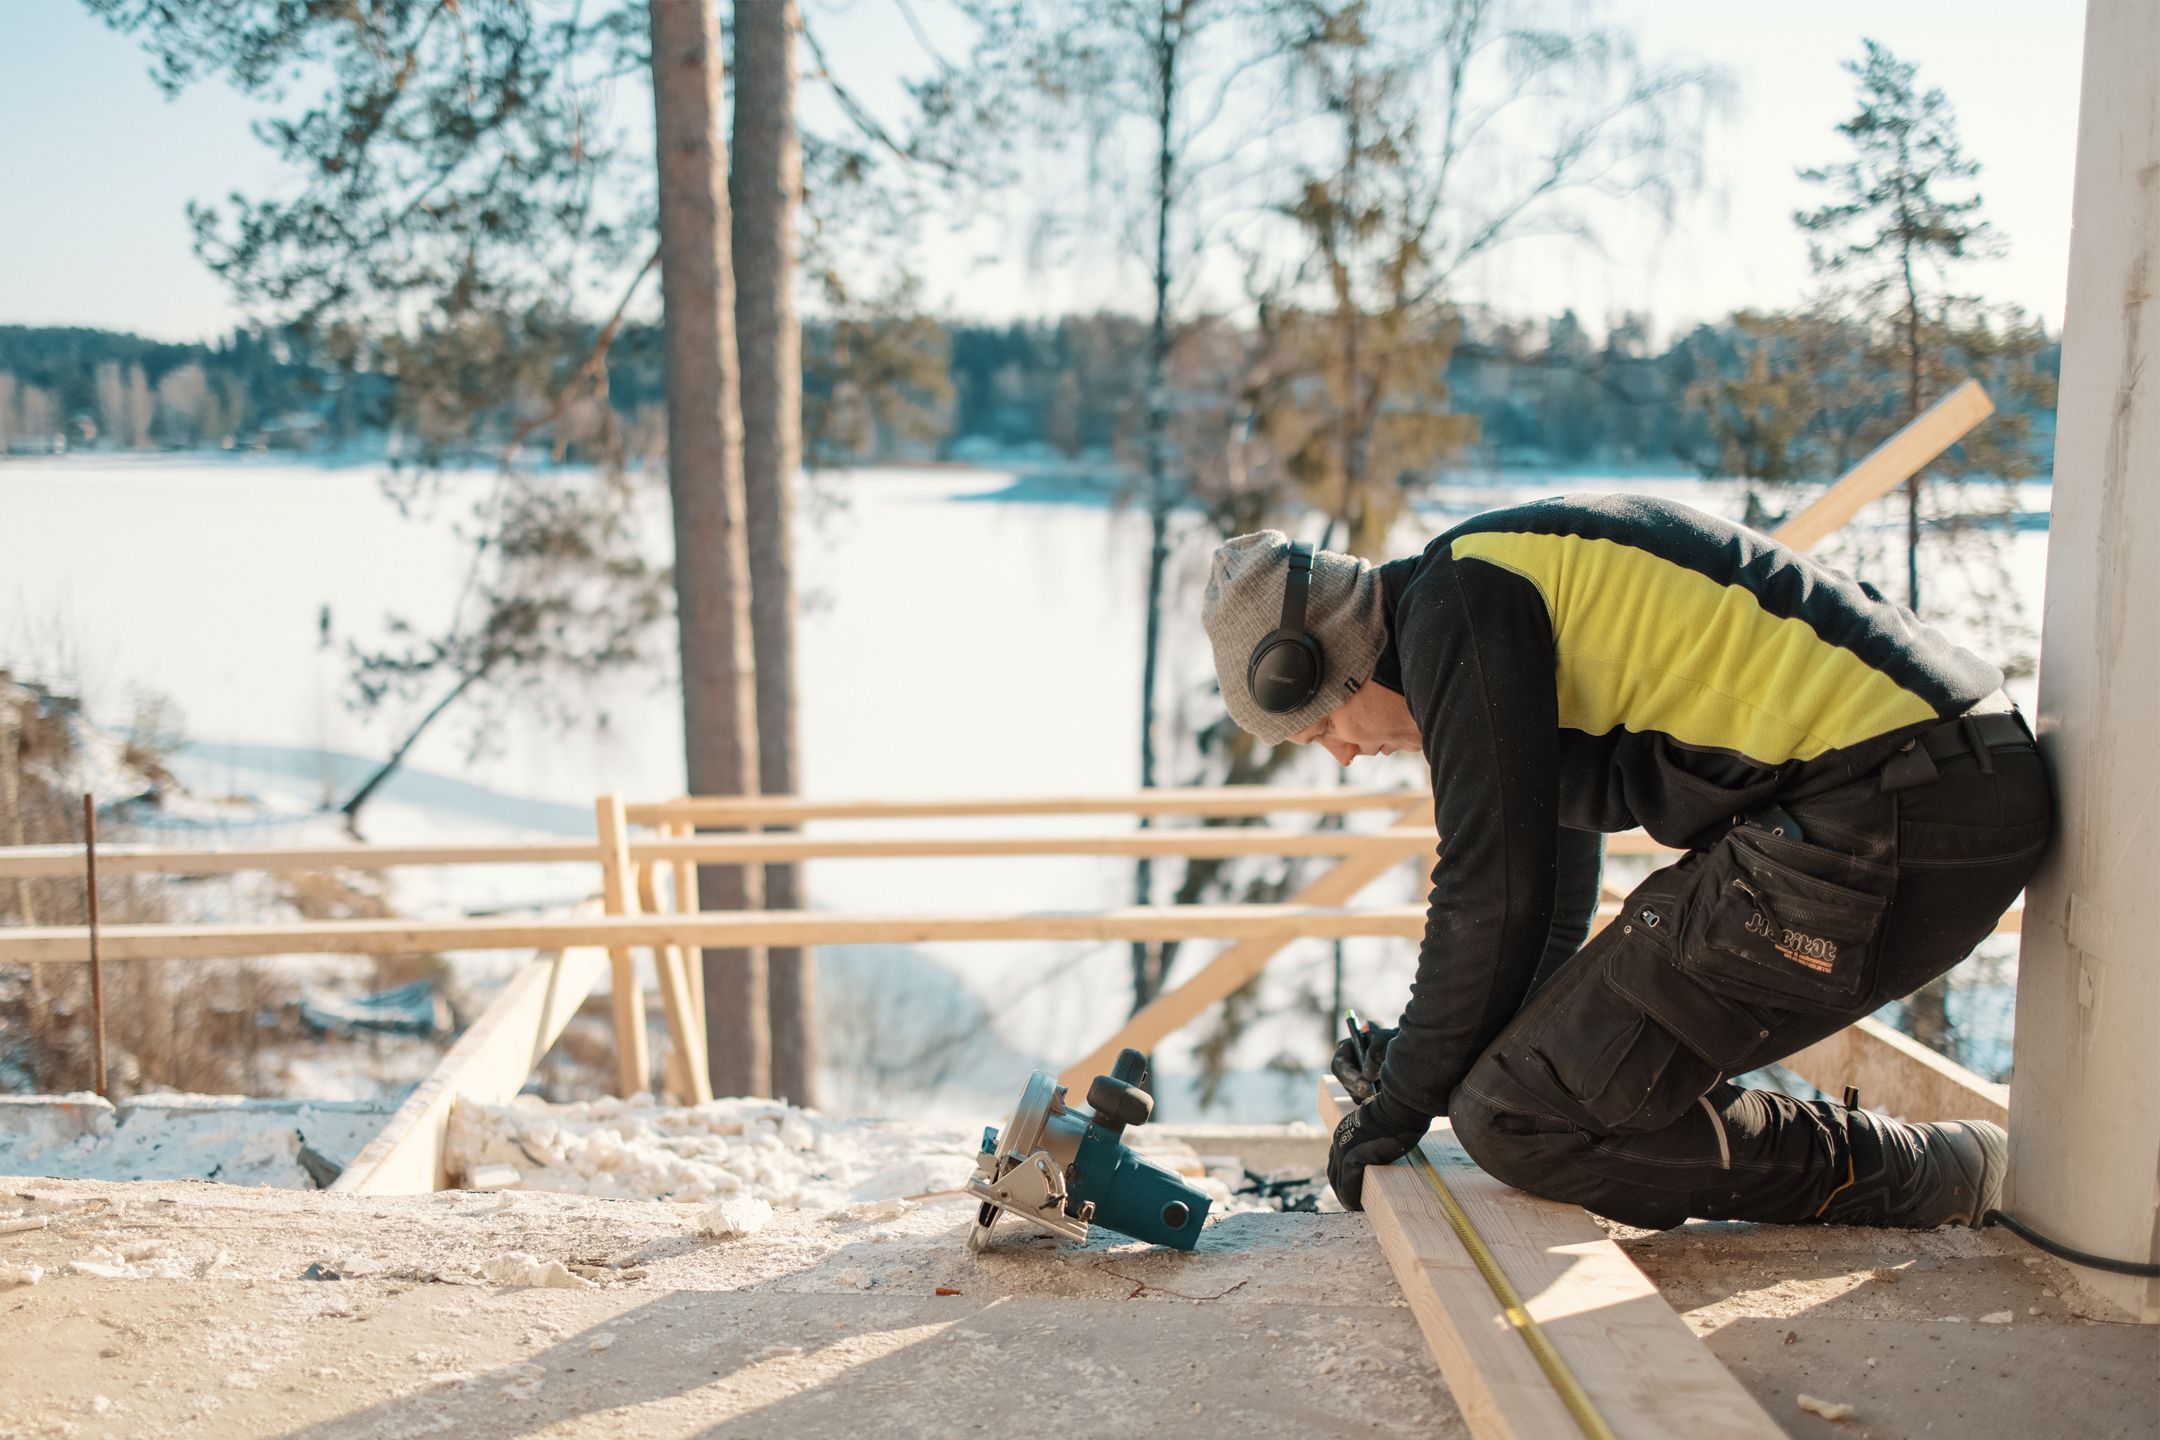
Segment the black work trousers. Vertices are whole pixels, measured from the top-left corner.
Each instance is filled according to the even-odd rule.
[[[1457,1139],[1482,1167],[1514,1186],[1634,1225],[1663,1229],[1691,1217],[1798,1223],[1815,1217],[1848,1174],[1849,1147],[1843,1106],[1733,1085],[1728,1079],[1794,1053],[1945,973],[1986,937],[2025,884],[2051,831],[2049,787],[2038,752],[2029,744],[1961,753],[1936,763],[1933,781],[1891,791],[1873,774],[1783,805],[1802,833],[1797,840],[1748,824],[1652,875],[1629,896],[1621,913],[1541,987],[1456,1088],[1449,1110]]]

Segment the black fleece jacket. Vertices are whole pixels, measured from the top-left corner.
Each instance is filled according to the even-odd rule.
[[[1684,847],[1705,844],[1762,803],[1809,794],[1870,772],[1912,733],[1963,711],[2001,685],[2000,674],[1857,582],[1743,528],[1673,503],[1621,495],[1550,500],[1479,516],[1439,537],[1419,556],[1380,567],[1392,634],[1375,679],[1405,695],[1431,769],[1440,850],[1413,992],[1385,1061],[1380,1093],[1393,1116],[1406,1122],[1443,1113],[1454,1088],[1540,981],[1584,940],[1595,898],[1602,834],[1641,826],[1660,841]]]

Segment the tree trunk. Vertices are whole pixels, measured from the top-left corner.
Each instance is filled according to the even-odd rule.
[[[799,139],[795,119],[795,33],[800,23],[796,0],[736,0],[733,160],[730,180],[738,337],[742,361],[743,450],[756,681],[759,788],[764,794],[797,794],[799,782],[793,559],[794,488],[800,463],[800,326],[796,305],[797,221],[802,189]],[[817,1048],[815,950],[789,946],[768,951],[773,1094],[804,1107],[816,1104]],[[804,908],[797,864],[766,866],[763,893],[770,909]]]
[[[1953,1059],[1957,1056],[1955,1033],[1947,1007],[1948,976],[1941,976],[1922,987],[1903,1002],[1908,1034],[1929,1048]],[[1910,244],[1902,253],[1902,271],[1907,301],[1904,322],[1907,357],[1907,386],[1905,422],[1909,424],[1921,413],[1923,393],[1919,322],[1919,299]],[[1920,555],[1920,507],[1925,469],[1915,472],[1907,484],[1908,606],[1917,616],[1921,608]]]
[[[1905,322],[1908,359],[1907,408],[1903,421],[1909,425],[1921,412],[1922,387],[1919,330],[1919,302],[1909,245],[1905,251],[1903,269],[1907,298]],[[1921,606],[1920,571],[1920,506],[1925,470],[1925,465],[1912,475],[1907,485],[1908,606],[1917,616]]]
[[[1339,447],[1342,472],[1339,516],[1349,551],[1360,553],[1359,503],[1363,476],[1360,433],[1363,426],[1359,347],[1359,319],[1355,267],[1358,214],[1357,166],[1361,143],[1362,99],[1353,58],[1347,117],[1344,186],[1331,223],[1339,229],[1336,260],[1341,277],[1338,282],[1338,314],[1342,327],[1342,375]]]
[[[1143,789],[1155,786],[1155,693],[1159,660],[1162,596],[1168,556],[1167,528],[1171,503],[1167,453],[1170,266],[1169,229],[1175,162],[1174,108],[1178,51],[1182,38],[1182,6],[1174,12],[1171,0],[1160,0],[1155,46],[1157,93],[1157,207],[1154,264],[1154,314],[1148,358],[1144,443],[1147,470],[1150,549],[1146,602],[1141,706],[1140,784]],[[1132,944],[1133,1009],[1135,1014],[1153,998],[1163,982],[1159,952],[1144,941]],[[1152,864],[1146,857],[1135,862],[1135,904],[1148,905],[1152,897]],[[1147,829],[1150,817],[1142,816],[1140,826]]]
[[[717,110],[721,89],[721,55],[713,0],[650,0],[667,387],[668,462],[674,526],[687,781],[695,795],[754,794],[758,767],[739,402],[726,184]],[[706,949],[707,1043],[713,1087],[718,1095],[765,1095],[770,1088],[767,976],[763,951]],[[758,908],[762,898],[757,867],[728,865],[700,871],[700,897],[707,909]]]
[[[386,759],[339,809],[344,818],[347,831],[355,839],[359,838],[358,824],[361,811],[376,791],[400,769],[406,757],[431,725],[471,687],[486,677],[492,667],[490,662],[460,676],[454,687],[439,699],[420,719]]]

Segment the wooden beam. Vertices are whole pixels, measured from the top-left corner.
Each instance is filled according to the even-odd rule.
[[[674,864],[674,913],[697,912],[699,908],[696,865],[685,860]],[[685,954],[685,967],[689,978],[696,1015],[696,1033],[700,1036],[708,1035],[704,970],[700,957]],[[690,838],[694,833],[693,827],[685,821],[663,827],[666,833],[677,838]]]
[[[693,797],[628,807],[630,824],[659,826],[672,821],[723,827],[794,824],[829,819],[887,820],[892,819],[1071,814],[1192,815],[1234,817],[1294,812],[1333,813],[1398,808],[1409,798],[1423,798],[1423,793],[1391,788],[1340,786],[1307,789],[1252,786],[1152,790],[1130,794],[958,799],[820,801],[791,797]]]
[[[627,1098],[649,1089],[650,1068],[642,987],[637,978],[631,947],[618,942],[609,946],[611,966],[611,1002],[616,1035],[619,1094]],[[631,910],[628,887],[627,829],[623,820],[623,804],[620,795],[603,795],[596,799],[596,823],[603,874],[603,906],[608,917],[626,917]]]
[[[1226,858],[1250,856],[1352,856],[1390,852],[1411,856],[1435,844],[1430,831],[1283,831],[1265,827],[1190,827],[1109,834],[817,837],[797,833],[693,836],[685,823],[669,822],[677,834],[629,841],[630,859],[679,865],[924,858],[1072,856]],[[197,850],[183,847],[120,846],[99,848],[100,868],[115,874],[189,876],[250,872],[272,873],[442,865],[599,863],[599,844],[580,841],[429,846],[257,847]],[[73,878],[82,870],[80,845],[0,847],[0,879]],[[1637,830],[1607,837],[1608,854],[1677,854]],[[625,807],[628,824],[638,807]]]
[[[1426,911],[1422,906],[1339,908],[1287,904],[1129,907],[1101,911],[968,914],[837,914],[804,911],[718,912],[654,916],[322,921],[291,925],[130,925],[101,927],[101,947],[106,960],[229,959],[296,954],[411,954],[458,950],[551,949],[565,945],[722,947],[1015,941],[1254,940],[1332,939],[1365,936],[1416,938],[1423,934]],[[87,931],[82,927],[0,927],[0,964],[87,961]],[[1999,934],[2014,931],[2018,911],[2000,921]],[[1612,906],[1597,913],[1610,919]]]
[[[1181,984],[1155,997],[1112,1036],[1064,1069],[1059,1080],[1075,1093],[1082,1093],[1095,1075],[1108,1072],[1118,1053],[1127,1047],[1151,1052],[1160,1041],[1252,980],[1297,934],[1287,932],[1253,937],[1222,952]],[[1384,849],[1347,858],[1302,889],[1290,902],[1298,907],[1343,905],[1405,857]],[[1399,794],[1395,833],[1429,844],[1433,833],[1424,816],[1426,801],[1421,795],[1407,807]],[[1392,933],[1423,934],[1422,908],[1415,928]]]
[[[688,967],[682,946],[668,945],[652,951],[671,1037],[670,1072],[678,1096],[688,1104],[703,1104],[712,1099],[702,1017],[688,975]],[[657,895],[656,864],[638,865],[637,899],[642,913],[662,914]]]
[[[629,847],[633,859],[671,862],[768,864],[817,860],[988,857],[1149,857],[1232,858],[1254,856],[1321,856],[1384,855],[1397,859],[1435,848],[1436,838],[1428,825],[1422,833],[1323,831],[1292,832],[1256,827],[1195,827],[1101,835],[812,837],[788,833],[636,841]]]
[[[1989,1081],[1875,1019],[1869,1017],[1781,1061],[1782,1066],[1829,1096],[1837,1097],[1848,1084],[1858,1087],[1864,1107],[1910,1121],[1985,1120],[2008,1126],[2010,1087]]]
[[[1445,1118],[1437,1121],[1419,1148],[1595,1415],[1619,1440],[1660,1440],[1676,1436],[1716,1436],[1723,1440],[1771,1440],[1784,1434],[1587,1212],[1516,1191],[1479,1170],[1457,1143]],[[1364,1210],[1473,1436],[1525,1440],[1580,1436],[1587,1432],[1516,1327],[1425,1174],[1409,1160],[1365,1172]],[[1339,1085],[1324,1079],[1320,1091],[1321,1122],[1333,1128],[1348,1102]]]
[[[451,1183],[443,1158],[451,1111],[459,1099],[498,1105],[515,1096],[594,987],[609,962],[606,951],[595,947],[572,947],[555,956],[534,960],[517,971],[429,1074],[330,1188],[334,1191],[366,1195],[417,1194],[445,1188]]]
[[[116,875],[204,875],[259,871],[271,873],[439,865],[554,863],[595,863],[600,857],[592,841],[412,846],[235,847],[202,849],[132,845],[98,846],[100,871]],[[83,862],[81,845],[0,846],[0,878],[68,878],[80,876]]]
[[[1796,550],[1807,551],[1849,522],[1863,507],[1893,491],[1994,412],[1992,402],[1978,382],[1969,379],[1889,438],[1832,485],[1826,493],[1772,532],[1772,538]]]
[[[446,920],[352,920],[252,926],[148,925],[101,927],[102,949],[106,960],[238,958],[290,954],[402,954],[457,950],[548,949],[567,944],[644,947],[671,944],[717,948],[781,945],[900,944],[995,941],[1247,940],[1423,934],[1424,907],[1341,909],[1280,905],[1127,907],[1102,911],[934,915],[886,914],[844,915],[805,911],[703,912],[691,915],[535,919],[504,917]],[[81,927],[0,927],[0,964],[86,960],[86,931]]]

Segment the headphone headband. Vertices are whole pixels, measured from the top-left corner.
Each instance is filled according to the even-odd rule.
[[[1292,542],[1285,597],[1277,632],[1287,637],[1304,633],[1308,598],[1315,557],[1314,547],[1304,542]]]

